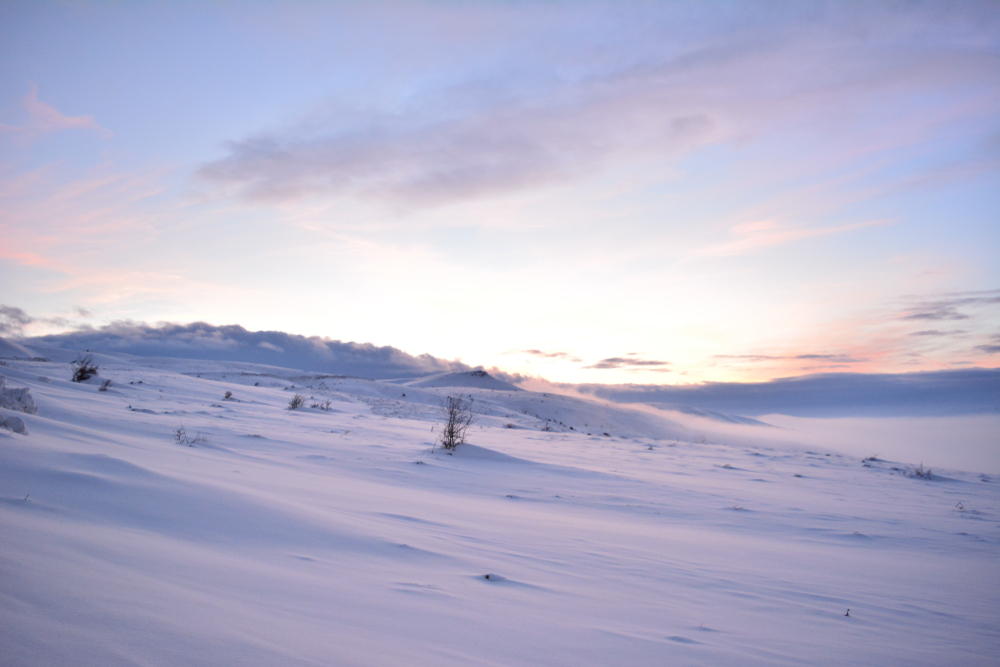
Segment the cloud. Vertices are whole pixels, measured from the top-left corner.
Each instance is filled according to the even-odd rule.
[[[888,224],[889,221],[878,220],[832,227],[792,228],[781,225],[774,221],[762,221],[738,224],[731,228],[730,232],[740,238],[731,242],[697,250],[694,254],[704,256],[734,256],[766,247],[779,245],[808,238],[827,236],[848,232],[876,225]]]
[[[531,376],[524,375],[519,373],[510,373],[495,367],[491,367],[488,371],[490,375],[502,381],[516,385],[535,379]],[[480,367],[478,367],[474,370],[487,370]]]
[[[577,362],[583,361],[580,358],[563,351],[544,351],[536,349],[530,349],[528,350],[520,350],[513,353],[515,353],[547,359],[563,359],[568,361]]]
[[[65,116],[52,106],[39,100],[37,86],[32,84],[30,90],[21,100],[22,106],[28,114],[28,122],[22,126],[13,126],[0,123],[0,133],[7,133],[32,138],[45,134],[50,134],[66,130],[75,129],[95,130],[99,132],[105,137],[110,137],[112,133],[99,125],[92,116]]]
[[[26,328],[32,325],[47,325],[64,328],[72,325],[68,318],[60,316],[45,318],[38,318],[28,315],[23,309],[0,304],[0,334],[18,337],[23,336]]]
[[[952,321],[971,319],[969,315],[958,310],[961,308],[975,308],[1000,304],[1000,290],[988,290],[947,294],[933,299],[924,299],[910,307],[900,319],[907,320]]]
[[[712,358],[723,359],[743,360],[751,362],[766,361],[791,360],[822,360],[839,363],[853,363],[866,361],[865,359],[857,358],[849,355],[839,354],[810,354],[788,355],[771,355],[749,354],[734,355],[716,354]]]
[[[805,417],[894,416],[933,416],[994,413],[1000,402],[1000,369],[982,369],[968,369],[895,374],[828,373],[780,379],[757,383],[707,383],[688,385],[574,385],[575,389],[585,394],[621,403],[651,403],[660,406],[677,406],[754,416],[777,414]]]
[[[64,180],[65,172],[57,165],[45,165],[13,178],[0,174],[0,239],[0,257],[21,265],[44,268],[62,275],[77,276],[94,275],[100,266],[119,263],[124,257],[132,257],[142,246],[159,238],[180,206],[175,203],[165,203],[155,198],[163,191],[166,170],[133,169],[117,172],[108,162],[87,171],[84,176]],[[195,214],[188,210],[190,217],[182,223],[173,222],[171,231],[190,223]],[[113,281],[113,290],[131,283],[120,278]]]
[[[237,361],[267,364],[316,372],[348,375],[376,379],[412,378],[433,373],[468,371],[470,367],[460,362],[442,360],[429,355],[412,355],[393,347],[309,337],[273,331],[250,332],[238,325],[216,326],[200,322],[185,324],[162,323],[156,326],[125,321],[97,328],[86,328],[73,332],[30,338],[20,341],[26,346],[36,349],[54,348],[75,352],[81,350],[110,353],[122,353],[139,356]]]
[[[991,343],[979,345],[973,348],[976,351],[986,354],[995,354],[1000,353],[1000,333],[990,336]]]
[[[901,319],[910,320],[962,320],[969,319],[969,316],[961,313],[954,307],[950,306],[940,306],[911,313]]]
[[[568,12],[561,8],[526,12],[532,21],[497,22],[493,37],[517,46],[518,51],[474,66],[454,68],[445,80],[411,74],[397,91],[388,80],[375,97],[338,95],[338,101],[315,109],[297,122],[228,141],[222,156],[199,169],[198,177],[215,188],[254,201],[284,201],[315,195],[372,199],[408,206],[431,206],[582,179],[626,159],[668,160],[712,143],[741,144],[801,120],[821,130],[844,124],[846,118],[890,109],[886,94],[909,100],[964,82],[974,82],[970,89],[986,90],[996,64],[990,32],[997,22],[988,5],[971,4],[958,11],[944,11],[940,5],[812,5],[799,12],[780,4],[773,7],[652,3],[624,12],[598,3]],[[878,223],[866,222],[821,229],[785,228],[769,222],[751,222],[732,228],[742,239],[703,252],[727,255],[807,237],[840,233]]]
[[[647,370],[661,372],[671,372],[671,369],[663,368],[671,362],[656,360],[649,360],[637,358],[631,354],[626,357],[614,357],[604,359],[592,365],[584,366],[584,368],[591,369],[611,369],[634,370]]]
[[[32,317],[27,314],[23,309],[0,304],[0,334],[7,335],[19,335],[27,325],[35,321]]]

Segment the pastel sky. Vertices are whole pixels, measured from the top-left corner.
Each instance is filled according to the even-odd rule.
[[[0,4],[0,303],[33,318],[7,318],[3,335],[31,335],[122,320],[227,324],[373,343],[565,382],[679,383],[709,380],[749,381],[827,371],[897,372],[1000,365],[1000,8],[997,2],[888,3],[736,2],[387,2],[377,3],[7,2]]]

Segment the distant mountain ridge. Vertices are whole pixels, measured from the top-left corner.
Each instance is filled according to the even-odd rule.
[[[0,358],[44,357],[67,362],[83,351],[151,357],[256,363],[285,368],[379,380],[393,380],[418,387],[464,387],[516,392],[519,378],[494,369],[492,375],[456,360],[443,360],[428,354],[412,355],[397,348],[271,331],[251,332],[238,325],[217,326],[204,323],[147,325],[142,323],[123,322],[100,327],[18,340],[0,339]],[[754,383],[714,382],[686,385],[595,384],[549,384],[550,391],[586,395],[617,403],[641,403],[716,420],[747,424],[760,423],[753,418],[775,413],[799,417],[895,417],[1000,414],[1000,369],[971,368],[896,374],[841,373],[809,375]]]
[[[434,374],[472,371],[472,367],[461,362],[440,359],[428,354],[412,355],[394,347],[334,340],[273,331],[251,332],[238,325],[216,326],[201,322],[186,324],[164,324],[155,326],[139,323],[117,323],[94,329],[86,329],[5,343],[13,349],[28,348],[36,353],[51,356],[50,351],[123,353],[143,357],[181,358],[202,360],[251,362],[310,371],[378,379],[399,379],[416,378]],[[24,356],[20,353],[9,356]]]

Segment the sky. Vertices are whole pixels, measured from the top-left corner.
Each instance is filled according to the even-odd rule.
[[[891,373],[1000,366],[1000,7],[996,2],[891,3],[735,2],[373,2],[367,3],[7,2],[0,9],[0,335],[17,338],[124,322],[204,322],[371,344],[570,383],[748,382],[828,372]]]

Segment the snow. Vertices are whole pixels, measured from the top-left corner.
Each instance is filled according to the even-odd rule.
[[[490,376],[487,372],[479,370],[465,372],[453,373],[444,373],[406,382],[408,386],[428,388],[455,388],[459,387],[466,388],[487,389],[497,391],[522,391],[519,387]]]
[[[33,356],[30,350],[19,343],[0,337],[0,357],[23,358],[30,358]]]
[[[31,396],[30,391],[26,388],[8,388],[6,385],[6,378],[0,373],[0,409],[10,410],[32,414],[36,413],[37,409]]]
[[[28,387],[39,412],[21,415],[31,435],[0,431],[0,665],[843,665],[995,665],[1000,646],[1000,490],[991,474],[934,468],[930,480],[912,476],[917,461],[868,461],[778,438],[779,428],[735,425],[713,432],[709,423],[571,397],[466,384],[424,386],[332,376],[248,363],[97,355],[101,377],[71,384],[68,361],[7,360],[0,369],[11,388]],[[474,402],[478,415],[467,443],[450,454],[434,446],[443,398],[457,391]],[[305,409],[286,409],[295,392],[307,397]],[[179,427],[198,442],[186,447],[174,438]]]

